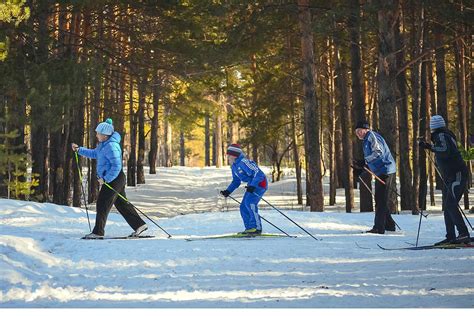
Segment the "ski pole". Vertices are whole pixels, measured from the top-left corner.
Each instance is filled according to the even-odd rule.
[[[431,150],[428,154],[429,157],[431,161],[434,165],[435,169],[440,177],[443,183],[446,190],[450,192],[453,198],[456,203],[458,210],[464,217],[467,222],[472,230],[474,230],[474,229],[463,210],[462,209],[459,204],[460,203],[455,200],[457,200],[453,192],[450,190],[449,189],[446,182],[436,164],[431,154]]]
[[[272,226],[277,229],[281,232],[285,234],[286,236],[291,237],[290,235],[272,223],[259,214],[259,217]],[[239,204],[241,204],[241,202],[240,202],[233,197],[229,195],[228,197],[229,197],[233,200]]]
[[[358,177],[360,181],[367,189],[372,195],[374,198],[375,200],[375,196],[371,189],[370,189],[364,180],[359,176]],[[425,214],[424,215],[423,211],[420,211],[420,213],[423,217],[427,218],[429,216]]]
[[[373,177],[374,175],[374,178],[378,180],[381,184],[386,185],[386,183],[379,177],[368,168],[365,166],[363,167],[365,171],[369,172]],[[392,187],[390,187],[393,192],[399,197],[401,197],[401,196],[397,191],[397,190]]]
[[[294,224],[301,229],[315,240],[319,241],[319,239],[315,237],[305,229],[298,224],[286,215],[281,211],[266,200],[261,196],[253,192],[253,194],[260,198],[265,202],[271,207],[277,211],[282,215],[289,220]]]
[[[360,174],[358,177],[361,182],[367,189],[371,194],[373,197],[375,201],[375,195],[371,189],[367,184],[360,176]],[[395,224],[399,230],[402,230],[398,224],[397,224],[395,220],[393,220]]]
[[[84,205],[86,212],[90,232],[92,232],[89,215],[87,206],[87,202],[85,194],[85,192],[82,181],[82,172],[79,164],[79,160],[77,151],[75,151],[75,159],[78,172],[79,176],[80,183],[81,185],[81,189],[84,201]]]
[[[110,189],[116,193],[116,194],[126,202],[129,204],[136,210],[143,215],[148,219],[160,229],[169,236],[167,237],[169,238],[173,237],[165,230],[148,216],[139,209],[134,205],[125,197],[116,190],[111,186],[108,183],[104,182],[104,186],[105,185]]]
[[[417,247],[418,246],[419,236],[421,228],[422,217],[423,213],[424,212],[420,211],[420,215],[419,222],[418,226],[417,235],[415,246]]]

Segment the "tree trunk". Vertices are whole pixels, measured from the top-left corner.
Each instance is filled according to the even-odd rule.
[[[152,90],[153,96],[153,117],[151,121],[151,128],[150,132],[151,134],[150,145],[150,149],[148,157],[149,167],[149,174],[156,174],[156,167],[158,148],[159,119],[159,111],[160,85],[156,71],[154,71],[153,80],[153,86]]]
[[[348,20],[348,25],[350,33],[351,76],[352,98],[352,118],[354,122],[366,119],[365,94],[365,83],[362,62],[361,53],[360,14],[360,0],[349,0],[349,5],[351,10],[351,14]],[[372,194],[361,182],[359,186],[360,204],[360,212],[369,212],[373,211],[373,203]],[[358,141],[354,136],[353,147],[353,157],[358,160],[363,159],[362,145],[361,147]],[[366,173],[362,180],[366,183],[370,185],[372,176]],[[355,179],[355,183],[359,181],[359,179]],[[352,134],[352,127],[350,127],[350,131]]]
[[[73,120],[72,125],[72,133],[70,138],[70,142],[74,142],[81,146],[85,145],[84,144],[84,110],[87,106],[86,91],[86,87],[82,85],[81,89],[82,99],[82,104],[78,104],[74,109],[73,115],[76,119]],[[83,190],[83,185],[80,180],[78,168],[76,165],[76,161],[74,159],[72,171],[73,169],[73,196],[72,203],[74,207],[80,207],[83,200],[82,194]],[[82,167],[82,163],[80,158],[78,156],[80,165]],[[66,150],[70,150],[69,146]],[[82,168],[80,170],[82,173]]]
[[[94,148],[97,146],[97,142],[95,129],[99,122],[100,97],[101,93],[101,82],[100,73],[97,69],[94,79],[93,95],[93,99],[90,105],[89,129],[88,133],[89,137],[88,148]],[[97,161],[94,159],[88,159],[88,184],[89,182],[88,191],[88,203],[92,203],[96,201],[98,196],[98,186],[96,173],[97,171]]]
[[[413,207],[412,214],[415,215],[419,214],[420,206],[419,202],[420,182],[420,167],[419,163],[420,159],[420,149],[418,146],[418,138],[422,135],[421,130],[421,123],[426,121],[426,117],[421,117],[420,104],[420,93],[421,63],[420,61],[416,61],[411,68],[412,105],[412,114],[413,136],[412,148],[413,182],[413,195],[412,193]],[[424,17],[424,7],[417,5],[417,1],[414,0],[411,2],[412,6],[412,22],[413,20],[411,41],[412,51],[412,58],[421,55],[423,47]]]
[[[215,160],[215,164],[217,168],[221,168],[223,164],[222,145],[222,116],[221,112],[222,104],[222,96],[220,93],[217,97],[217,99],[218,109],[215,115],[215,149],[216,153]]]
[[[136,186],[137,174],[136,175],[137,169],[137,158],[136,154],[137,136],[137,129],[136,114],[134,110],[133,93],[134,91],[133,78],[134,77],[130,76],[129,91],[129,113],[130,135],[130,148],[128,157],[127,168],[127,186]]]
[[[336,66],[335,70],[336,74],[336,86],[337,88],[336,93],[339,104],[341,128],[343,137],[342,138],[342,165],[338,167],[342,170],[343,177],[342,180],[345,190],[346,210],[347,214],[351,212],[354,206],[353,177],[353,173],[350,167],[352,160],[352,139],[347,136],[351,134],[350,129],[351,124],[349,100],[348,79],[347,66],[344,61],[341,61],[339,56],[340,52],[337,43],[337,39],[335,39],[336,46],[335,51],[335,60]]]
[[[293,143],[292,151],[295,168],[296,178],[297,199],[298,205],[302,205],[303,203],[302,176],[302,172],[301,168],[299,148],[298,149],[297,124],[298,108],[295,99],[294,94],[291,92],[294,91],[293,80],[292,76],[288,76],[288,88],[290,93],[289,98],[291,110],[291,139]],[[288,32],[287,39],[287,47],[288,68],[291,69],[293,68],[292,57],[292,47],[291,42],[292,34]],[[288,15],[287,17],[288,21],[290,18]]]
[[[447,90],[445,62],[445,55],[446,51],[443,45],[443,27],[438,23],[434,23],[434,45],[437,49],[435,50],[436,70],[436,82],[437,104],[437,114],[441,115],[445,120],[447,127],[449,126],[449,121],[447,101]]]
[[[421,90],[420,113],[420,117],[429,117],[430,95],[429,91],[428,68],[427,61],[423,61],[421,69]],[[421,210],[426,210],[427,183],[428,181],[427,173],[426,156],[426,150],[420,150],[418,163],[420,168],[420,183],[419,196],[418,198],[419,202],[419,206]],[[427,135],[428,121],[425,119],[420,121],[420,138],[426,139]]]
[[[316,96],[315,85],[314,48],[314,43],[311,20],[311,13],[309,5],[309,0],[298,0],[299,24],[301,31],[301,45],[302,55],[304,103],[305,111],[305,127],[307,146],[308,176],[310,184],[309,199],[310,211],[324,211],[324,201],[322,180],[320,142],[320,110]]]
[[[181,129],[180,134],[180,166],[185,166],[186,151],[185,148],[185,140],[184,133]]]
[[[336,114],[335,91],[335,84],[333,64],[332,62],[333,56],[333,46],[328,39],[327,48],[328,55],[326,59],[327,69],[327,77],[328,81],[327,88],[328,120],[329,122],[328,126],[329,132],[329,168],[330,172],[329,195],[329,205],[333,206],[336,204],[337,186],[338,179],[337,174],[337,168],[336,157],[338,156],[336,153]]]
[[[433,74],[433,60],[430,60],[427,64],[427,68],[429,89],[430,99],[430,103],[427,108],[427,117],[430,117],[436,113],[436,105],[435,98],[436,98]],[[430,205],[435,207],[435,183],[434,179],[436,174],[434,171],[433,165],[430,159],[427,160],[428,168],[427,172],[429,180],[429,186]],[[429,125],[427,128],[427,135],[431,135]],[[429,59],[432,59],[432,56],[429,56]]]
[[[458,119],[459,130],[460,132],[460,139],[458,140],[461,144],[464,150],[468,150],[468,122],[469,118],[467,104],[466,74],[465,61],[466,57],[465,54],[464,43],[463,39],[457,39],[454,46],[455,52],[456,75],[457,91]],[[464,208],[469,210],[469,200],[467,186],[464,195]]]
[[[396,29],[399,28],[399,0],[379,0],[378,20],[379,24],[379,39],[378,72],[379,114],[380,130],[390,149],[394,159],[397,159],[396,152],[396,148],[398,132],[397,126],[396,113],[397,103],[400,97],[397,87],[396,75],[398,70],[396,57],[397,49],[395,38]],[[389,207],[392,212],[397,212],[397,196],[394,189],[389,194]]]
[[[210,152],[211,154],[210,126],[210,118],[208,113],[206,113],[205,118],[205,166],[211,166],[211,157]]]
[[[48,39],[49,1],[39,1],[37,4],[37,18],[35,22],[38,30],[37,57],[38,62],[37,73],[32,81],[33,88],[36,93],[36,95],[30,99],[31,109],[31,135],[32,173],[38,174],[39,184],[35,191],[40,193],[36,195],[39,201],[47,201],[49,196],[48,177],[47,151],[48,143],[48,132],[46,128],[49,123],[44,121],[44,113],[48,112],[49,97],[46,68],[46,64],[48,57]]]
[[[412,183],[412,170],[410,164],[410,144],[409,125],[410,127],[408,116],[409,112],[408,107],[408,98],[406,86],[406,72],[402,71],[397,77],[397,85],[400,96],[400,102],[396,103],[399,105],[398,112],[399,146],[399,167],[400,189],[400,202],[401,210],[413,210],[413,205],[412,192],[413,188]],[[396,57],[397,61],[397,69],[401,69],[405,62],[403,46],[403,38],[399,28],[395,28],[395,42],[398,52]],[[400,21],[403,21],[402,17],[400,15]],[[400,23],[400,27],[402,27],[402,23]]]
[[[145,118],[146,96],[147,92],[147,75],[143,74],[138,87],[139,100],[138,117],[138,145],[137,168],[137,184],[144,184],[145,182],[144,164],[145,152],[145,126],[144,122]]]
[[[169,118],[171,114],[171,107],[169,103],[170,102],[165,102],[164,107],[165,105],[164,112],[164,151],[163,160],[164,158],[163,165],[166,167],[171,167],[172,165],[172,129],[171,125],[169,121]]]

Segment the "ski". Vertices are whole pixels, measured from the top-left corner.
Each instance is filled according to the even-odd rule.
[[[234,234],[218,235],[208,236],[185,238],[186,241],[206,240],[213,239],[256,239],[275,238],[296,238],[296,236],[289,236],[281,234],[268,234],[264,233],[259,235],[248,235],[236,233]]]
[[[355,244],[358,248],[366,250],[369,250],[373,248],[371,248],[362,246],[356,242],[355,243]]]
[[[434,245],[430,245],[416,246],[408,247],[390,248],[384,247],[378,244],[377,245],[380,249],[385,250],[391,251],[392,250],[419,250],[440,249],[457,249],[470,248],[474,248],[474,244],[472,243],[468,243],[470,244],[454,244]]]
[[[133,236],[135,237],[129,236],[115,236],[99,238],[95,239],[91,239],[83,237],[80,239],[89,240],[133,240],[140,239],[155,238],[155,236],[149,235],[145,235],[141,236]]]

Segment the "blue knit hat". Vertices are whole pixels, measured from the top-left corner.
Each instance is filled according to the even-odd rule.
[[[100,123],[95,130],[97,132],[101,134],[109,136],[113,134],[114,133],[114,129],[112,120],[111,118],[107,118],[105,122]]]
[[[444,127],[446,127],[446,124],[442,116],[438,115],[435,115],[431,117],[430,122],[430,129],[433,130]]]

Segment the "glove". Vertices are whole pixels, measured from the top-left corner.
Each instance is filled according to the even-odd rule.
[[[431,150],[432,149],[432,145],[431,144],[424,141],[421,141],[421,139],[418,143],[419,147],[425,149]]]
[[[354,166],[350,166],[353,168],[353,174],[355,178],[357,178],[363,174],[365,172],[367,172],[363,169],[355,168]]]
[[[251,193],[255,192],[256,188],[253,186],[247,186],[247,190],[246,191],[250,193]]]
[[[368,166],[367,165],[365,161],[365,159],[361,159],[363,160],[353,160],[353,168],[355,169],[359,169],[361,170]]]
[[[231,193],[231,192],[227,190],[222,190],[224,191],[220,191],[220,195],[221,193],[224,197],[228,197]]]

